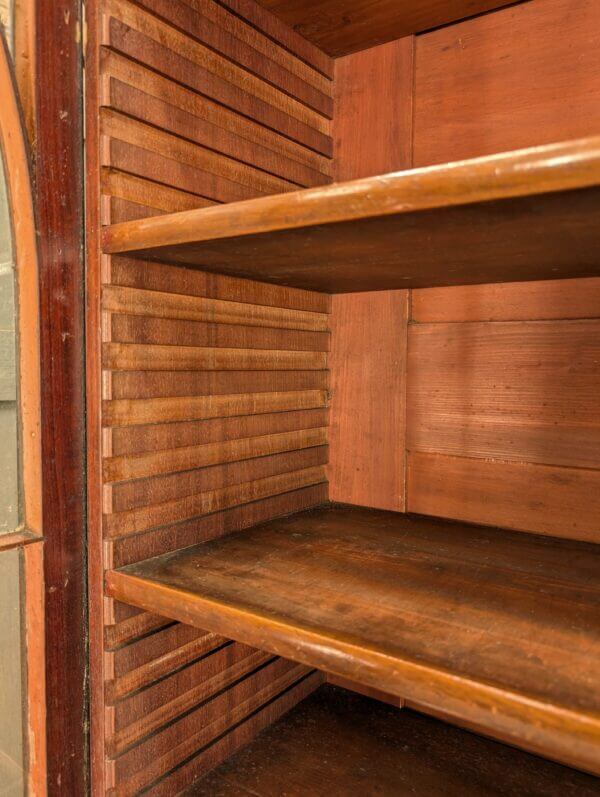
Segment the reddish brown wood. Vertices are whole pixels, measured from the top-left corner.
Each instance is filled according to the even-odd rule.
[[[542,281],[527,283],[502,283],[413,290],[411,298],[411,315],[413,321],[422,323],[433,322],[490,321],[515,321],[590,318],[600,318],[600,278]]]
[[[408,37],[338,59],[335,63],[333,140],[334,150],[334,180],[343,181],[383,174],[408,168],[412,165],[413,71],[414,37]]]
[[[151,260],[191,265],[211,271],[334,293],[533,279],[597,276],[598,264],[594,257],[599,235],[595,217],[600,170],[600,137],[596,136],[427,168],[401,172],[344,183],[112,225],[103,230],[103,249],[106,253],[142,256]]]
[[[600,468],[600,319],[566,321],[439,323],[410,326],[409,338],[408,379],[408,446],[411,451],[428,451],[460,456],[581,468]],[[570,502],[575,526],[580,515],[576,501]],[[530,499],[524,492],[518,504],[528,504]],[[584,503],[581,508],[581,517],[588,513]],[[540,510],[540,524],[545,521]]]
[[[408,458],[407,491],[407,507],[409,511],[537,533],[597,543],[599,539],[598,520],[600,513],[600,469],[572,468],[451,456],[433,453],[410,452]]]
[[[331,500],[335,501],[400,511],[404,510],[405,376],[408,311],[408,291],[384,291],[378,292],[335,295],[332,304],[332,345],[329,360],[331,376],[330,460],[328,468]]]
[[[319,509],[267,523],[235,535],[143,562],[106,575],[109,594],[144,608],[219,633],[407,699],[509,742],[599,774],[600,698],[590,687],[600,676],[599,552],[597,546],[365,509],[334,507]]]
[[[531,0],[506,9],[420,36],[417,40],[416,57],[415,130],[415,165],[422,166],[583,136],[596,132],[600,126],[600,48],[598,40],[600,5],[594,0]]]
[[[44,568],[46,585],[46,666],[48,713],[48,793],[80,795],[87,793],[86,686],[86,632],[84,594],[85,518],[85,448],[83,279],[83,210],[81,30],[80,4],[71,0],[39,0],[36,5],[36,82],[39,89],[36,97],[37,143],[34,159],[37,190],[37,212],[40,260],[41,308],[43,515],[45,542]],[[60,79],[51,79],[60,64]]]
[[[331,56],[339,56],[361,50],[411,34],[437,27],[470,16],[495,9],[508,4],[510,0],[420,0],[335,0],[257,0],[261,5],[270,10],[286,23]]]

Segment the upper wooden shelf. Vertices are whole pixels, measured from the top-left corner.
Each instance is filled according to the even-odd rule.
[[[600,275],[600,136],[273,196],[111,225],[103,230],[103,248],[106,253],[134,255],[152,260],[191,265],[209,271],[332,293]]]
[[[326,507],[260,525],[243,532],[107,573],[108,593],[116,599],[402,697],[425,710],[600,775],[600,548],[592,545],[375,510],[341,507]]]

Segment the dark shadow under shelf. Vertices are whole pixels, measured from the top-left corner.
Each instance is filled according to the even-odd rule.
[[[565,762],[600,774],[600,548],[592,545],[369,509],[330,506],[270,522],[221,539],[107,573],[108,594],[122,601],[408,699],[424,709]]]
[[[600,225],[597,218],[600,201],[600,137],[587,138],[278,195],[121,223],[103,229],[103,248],[106,253],[130,255],[158,261],[195,266],[207,271],[332,293],[600,275]]]
[[[271,797],[311,795],[317,797],[487,797],[494,795],[509,797],[592,797],[598,794],[598,781],[594,778],[423,716],[409,710],[399,710],[330,686],[323,686],[274,725],[261,733],[257,739],[187,791],[184,797]]]

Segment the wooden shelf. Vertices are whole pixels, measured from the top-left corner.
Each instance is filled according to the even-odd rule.
[[[334,293],[461,284],[591,276],[599,274],[600,226],[597,219],[600,200],[600,136],[279,195],[111,225],[103,230],[103,248],[106,253],[132,255],[152,260],[192,265],[208,271]]]
[[[107,573],[108,593],[119,600],[225,636],[406,699],[441,716],[563,762],[600,774],[600,549],[592,545],[374,510],[331,506],[267,523],[243,532]]]
[[[454,727],[409,710],[399,710],[330,686],[323,686],[274,725],[264,731],[249,745],[185,792],[185,797],[238,797],[245,794],[257,797],[279,797],[283,794],[320,797],[358,794],[367,797],[457,797],[489,797],[493,795],[528,795],[532,797],[598,797],[598,783],[595,778]]]

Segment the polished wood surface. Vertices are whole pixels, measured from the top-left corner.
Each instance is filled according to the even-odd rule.
[[[103,231],[104,252],[143,255],[149,259],[196,265],[214,271],[312,289],[336,292],[547,278],[592,276],[599,272],[594,253],[598,245],[598,226],[595,222],[600,165],[600,139],[595,137],[425,169],[372,178],[289,194],[112,225]]]
[[[412,164],[412,141],[414,62],[414,37],[410,36],[365,51],[337,59],[335,63],[333,137],[333,178],[338,182],[373,176],[410,168]]]
[[[593,687],[600,677],[599,552],[594,546],[373,510],[327,507],[261,525],[245,532],[107,573],[107,588],[113,597],[198,627],[211,630],[401,697],[509,742],[597,773],[600,744],[600,705]]]
[[[261,6],[270,10],[295,31],[330,55],[336,57],[362,50],[412,34],[427,30],[507,5],[511,0],[405,0],[399,3],[392,0],[258,0]]]
[[[41,384],[42,390],[41,444],[45,598],[47,722],[46,726],[48,793],[85,794],[88,790],[87,686],[86,559],[85,353],[84,290],[84,188],[81,49],[82,5],[74,0],[41,0],[35,3],[35,54],[33,62],[35,93],[35,147],[32,154],[35,179],[36,228],[39,263]],[[7,112],[4,98],[2,114]]]
[[[600,5],[594,0],[530,0],[505,9],[419,36],[416,43],[414,164],[420,166],[595,134],[600,126]]]
[[[406,353],[408,329],[408,290],[334,295],[332,302],[331,324],[332,338],[329,366],[331,375],[330,421],[329,429],[330,451],[328,470],[330,500],[334,501],[403,512],[405,504],[405,479]]]
[[[593,797],[598,794],[597,779],[439,722],[412,711],[401,711],[329,686],[323,686],[271,728],[262,733],[253,743],[185,792],[185,797],[235,797],[247,793],[259,797],[299,797],[308,793],[317,797],[349,797],[358,793],[367,797],[486,797],[495,794],[510,797]]]

